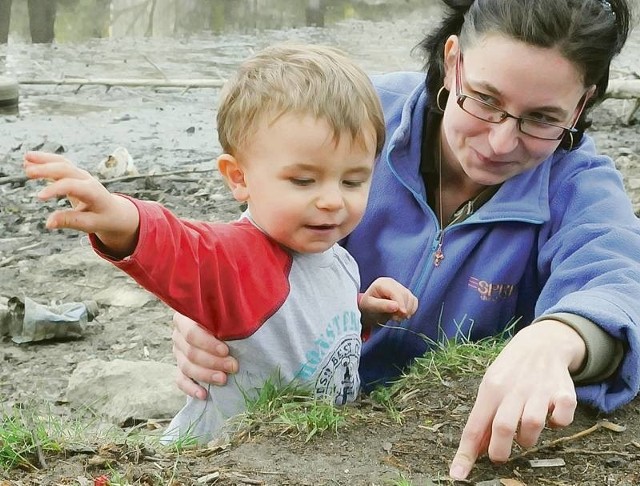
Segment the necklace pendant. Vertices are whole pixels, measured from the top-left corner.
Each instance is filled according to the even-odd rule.
[[[443,259],[444,259],[444,255],[442,251],[442,244],[439,244],[434,256],[434,267],[438,267]]]

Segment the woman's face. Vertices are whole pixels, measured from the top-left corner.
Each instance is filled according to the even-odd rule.
[[[491,104],[517,117],[527,117],[563,126],[572,126],[578,116],[587,90],[583,84],[582,76],[575,66],[554,49],[536,47],[499,35],[489,35],[463,51],[464,62],[457,62],[460,47],[457,36],[450,37],[445,46],[445,87],[450,91],[443,119],[443,157],[453,174],[462,171],[471,182],[481,185],[496,185],[538,165],[554,152],[561,141],[536,139],[519,131],[517,119],[509,118],[497,124],[478,119],[463,110],[457,103],[457,81],[459,91]]]

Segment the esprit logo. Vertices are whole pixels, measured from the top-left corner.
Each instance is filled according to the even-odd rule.
[[[489,301],[495,301],[508,298],[512,295],[516,287],[515,285],[509,284],[500,284],[492,283],[472,277],[469,277],[468,286],[477,290],[482,300]]]

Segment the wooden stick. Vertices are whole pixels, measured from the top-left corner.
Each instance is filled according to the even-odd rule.
[[[27,181],[29,179],[25,176],[6,176],[4,177],[0,177],[0,185],[4,184],[19,183],[23,183]]]
[[[635,457],[637,454],[630,453],[621,451],[607,450],[595,450],[597,451],[592,450],[572,448],[565,448],[561,451],[564,453],[570,453],[588,455],[615,455],[623,457]]]
[[[209,169],[188,169],[165,172],[133,175],[124,176],[101,180],[100,182],[104,184],[108,184],[116,182],[126,182],[149,177],[163,177],[175,175],[190,174],[196,174],[212,172],[218,169],[213,168]],[[29,180],[26,176],[8,176],[6,177],[0,177],[0,185],[12,183],[23,183]]]
[[[624,431],[624,427],[613,424],[602,419],[592,426],[570,436],[561,437],[539,446],[528,449],[517,455],[510,458],[508,462],[524,457],[530,454],[538,452],[542,450],[548,449],[560,444],[578,439],[590,434],[602,428],[616,432],[620,432]]]
[[[19,84],[28,85],[95,85],[118,86],[141,87],[176,87],[199,88],[221,88],[224,84],[225,80],[205,79],[184,79],[180,80],[158,79],[149,79],[133,78],[129,79],[103,78],[70,78],[52,79],[23,79],[19,80]]]
[[[159,173],[147,174],[140,174],[124,176],[101,180],[99,181],[103,184],[107,184],[117,182],[127,182],[132,181],[138,179],[149,177],[163,177],[175,175],[190,174],[195,174],[212,172],[218,169],[214,168],[209,169],[189,169],[172,171]]]
[[[205,79],[154,79],[132,78],[127,79],[107,78],[70,78],[52,79],[20,79],[19,83],[25,85],[95,85],[118,86],[141,87],[174,87],[197,88],[221,88],[224,84],[225,80]],[[607,98],[624,99],[640,98],[640,79],[615,79],[610,81],[605,95]]]

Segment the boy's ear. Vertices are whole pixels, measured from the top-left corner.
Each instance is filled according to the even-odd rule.
[[[244,175],[244,171],[237,159],[233,156],[229,154],[223,154],[218,157],[217,162],[219,171],[223,176],[235,199],[240,202],[244,202],[248,200],[249,194]]]

